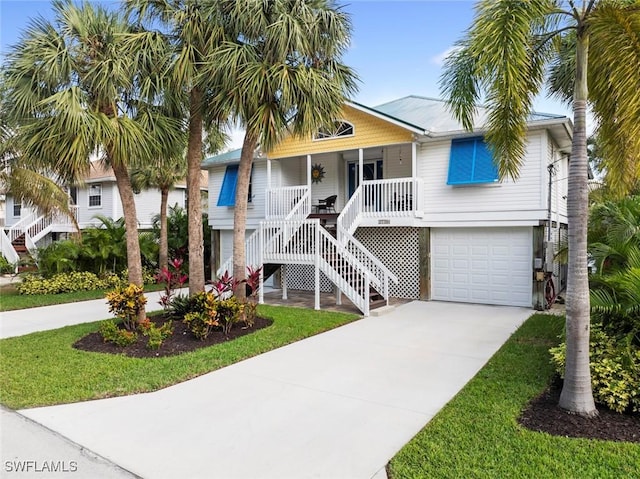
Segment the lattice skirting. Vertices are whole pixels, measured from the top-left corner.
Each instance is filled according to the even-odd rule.
[[[315,267],[312,265],[297,265],[286,265],[287,284],[288,288],[294,290],[315,291]],[[320,288],[321,292],[329,293],[333,291],[333,284],[329,278],[320,271]]]
[[[369,228],[360,228],[355,232],[355,237],[399,278],[398,284],[390,283],[390,296],[398,298],[419,299],[420,292],[419,261],[419,228],[403,227],[373,227]]]
[[[419,229],[408,227],[386,227],[382,228],[369,227],[357,229],[355,237],[399,278],[398,284],[390,283],[390,296],[396,298],[419,299],[420,290],[419,267]],[[287,265],[287,280],[288,288],[294,290],[314,291],[314,265]],[[321,272],[320,276],[321,292],[333,292],[333,283]]]

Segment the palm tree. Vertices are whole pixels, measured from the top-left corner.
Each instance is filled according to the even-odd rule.
[[[311,135],[321,126],[335,119],[347,96],[355,91],[356,76],[352,70],[339,61],[349,42],[351,26],[349,17],[329,0],[307,1],[274,0],[269,2],[225,0],[217,3],[224,18],[228,19],[228,39],[207,58],[216,67],[215,74],[219,91],[214,103],[221,113],[230,112],[234,120],[245,129],[245,133],[238,172],[234,213],[233,274],[235,278],[244,278],[246,273],[245,238],[248,189],[253,158],[258,144],[263,151],[271,150],[287,132],[296,135]],[[235,293],[241,297],[245,295],[244,286],[240,286]]]
[[[189,221],[188,241],[189,257],[189,291],[191,295],[204,290],[205,281],[204,272],[204,249],[200,192],[201,165],[203,157],[203,131],[211,131],[210,137],[215,137],[222,117],[216,115],[216,110],[209,107],[213,90],[212,75],[205,59],[219,44],[223,35],[223,24],[214,2],[203,2],[195,0],[124,0],[128,12],[135,13],[139,20],[150,20],[150,26],[159,21],[167,31],[173,45],[174,61],[171,69],[173,92],[186,106],[188,122],[187,165],[187,191],[189,199],[187,209]]]
[[[552,92],[570,101],[573,107],[574,129],[569,175],[568,207],[569,245],[566,331],[567,339],[566,372],[559,404],[562,408],[584,416],[597,415],[592,393],[589,366],[589,336],[590,310],[587,265],[587,210],[588,206],[586,113],[589,102],[597,124],[605,157],[620,158],[615,168],[637,178],[640,154],[640,7],[638,0],[531,0],[526,2],[514,0],[482,0],[478,4],[474,21],[456,52],[449,57],[442,80],[443,88],[455,116],[470,130],[478,101],[484,100],[489,110],[486,137],[493,151],[501,177],[517,177],[522,162],[527,130],[526,123],[534,98],[540,91],[546,79]],[[617,155],[608,154],[617,147]]]
[[[162,91],[155,87],[169,57],[163,36],[138,31],[119,14],[88,3],[77,6],[69,1],[54,2],[54,22],[41,19],[33,20],[24,36],[9,54],[5,69],[6,86],[13,100],[12,118],[17,126],[16,140],[22,155],[29,163],[53,172],[60,182],[76,185],[89,171],[90,157],[97,154],[114,171],[125,218],[128,274],[130,283],[143,284],[134,195],[128,170],[136,163],[158,157],[170,145],[179,141],[180,123],[156,111],[159,100],[163,98]]]
[[[74,213],[71,208],[69,195],[66,190],[47,175],[47,171],[37,171],[34,165],[28,164],[25,157],[21,154],[16,143],[16,133],[17,125],[11,124],[11,114],[14,110],[12,99],[8,94],[4,75],[0,79],[0,191],[5,194],[9,194],[23,204],[33,205],[44,215],[50,215],[61,214],[68,217],[79,231]]]
[[[159,242],[159,257],[158,266],[160,270],[168,267],[168,237],[167,222],[168,200],[169,193],[176,183],[185,178],[186,172],[186,159],[183,152],[177,152],[176,156],[158,158],[152,163],[147,164],[142,167],[135,168],[131,172],[132,185],[135,191],[139,191],[144,189],[157,188],[161,194],[161,198],[159,218],[160,227]]]

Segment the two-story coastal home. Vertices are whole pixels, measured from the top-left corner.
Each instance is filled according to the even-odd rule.
[[[63,238],[76,230],[71,220],[64,216],[45,216],[40,214],[36,208],[20,204],[13,196],[6,195],[6,215],[5,224],[0,236],[2,253],[9,262],[14,263],[18,260],[18,253],[27,250],[31,252],[59,238]],[[101,163],[96,161],[91,163],[89,174],[82,185],[68,188],[69,196],[78,226],[81,230],[93,226],[98,226],[101,222],[95,217],[102,216],[116,221],[124,215],[114,173],[110,168],[104,168]],[[160,213],[161,193],[156,189],[145,189],[135,195],[139,230],[148,230],[152,228],[154,216]],[[185,208],[187,199],[185,182],[181,181],[169,192],[168,206],[176,205]],[[207,185],[206,172],[202,172],[202,191],[206,190]]]
[[[566,202],[568,165],[573,126],[567,117],[536,113],[530,116],[525,157],[518,180],[499,180],[491,152],[482,138],[486,111],[480,108],[473,134],[464,130],[440,100],[410,96],[372,108],[348,102],[332,128],[308,138],[287,137],[273,151],[257,153],[253,165],[247,227],[247,265],[265,265],[265,276],[280,268],[279,282],[285,296],[287,289],[316,290],[343,293],[367,315],[372,295],[407,298],[543,308],[543,271],[555,271],[556,289],[565,283],[561,268],[551,263],[555,244],[566,235]],[[203,166],[209,173],[209,220],[219,274],[231,266],[235,187],[240,150],[205,159]]]

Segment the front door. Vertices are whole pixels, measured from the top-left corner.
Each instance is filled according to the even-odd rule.
[[[376,160],[374,161],[367,161],[363,163],[363,177],[364,181],[368,181],[376,179],[383,179],[383,160]],[[350,198],[359,186],[358,162],[348,162],[348,197]]]

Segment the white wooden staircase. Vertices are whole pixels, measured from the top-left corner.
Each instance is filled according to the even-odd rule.
[[[316,309],[319,309],[319,284],[321,271],[365,316],[369,315],[373,297],[380,297],[385,305],[389,299],[389,281],[397,284],[398,278],[377,258],[352,235],[365,218],[418,215],[419,180],[414,178],[366,181],[358,188],[337,218],[337,237],[332,236],[322,225],[318,218],[308,219],[311,209],[310,187],[300,186],[266,190],[266,219],[246,241],[245,246],[246,265],[254,268],[263,267],[262,286],[266,265],[306,264],[315,266]],[[218,277],[233,268],[233,258],[228,258],[217,271]],[[261,286],[259,301],[263,302]]]
[[[44,216],[34,212],[27,215],[6,229],[2,229],[0,235],[0,251],[9,262],[17,265],[22,255],[34,253],[37,248],[37,243],[47,235],[55,231],[75,231],[75,227],[71,219],[66,216],[61,214]],[[76,217],[77,219],[77,207],[73,207]]]

